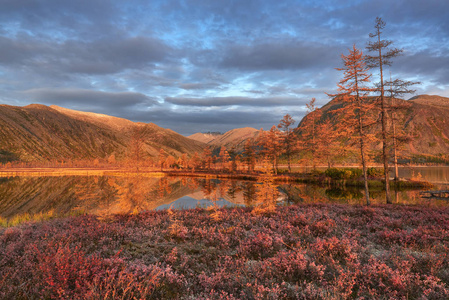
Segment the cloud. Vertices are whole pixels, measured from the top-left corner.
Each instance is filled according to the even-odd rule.
[[[289,106],[294,106],[298,105],[298,98],[292,97],[269,97],[265,98],[261,97],[260,98],[240,97],[220,97],[200,98],[178,97],[166,97],[164,102],[166,102],[180,106],[196,106],[200,107],[217,106],[252,106],[256,107]]]
[[[440,53],[429,50],[424,50],[397,58],[393,65],[393,69],[411,77],[420,77],[422,81],[430,80],[436,83],[447,85],[449,85],[449,64],[449,55],[447,53]]]
[[[225,132],[234,128],[251,127],[258,129],[263,128],[268,131],[273,125],[277,125],[282,117],[287,113],[291,114],[298,122],[306,112],[299,108],[292,110],[284,111],[276,109],[268,110],[256,110],[252,109],[235,111],[221,110],[202,110],[192,111],[167,109],[162,107],[151,108],[145,111],[126,112],[124,116],[129,117],[131,116],[138,121],[145,122],[153,122],[160,126],[171,129],[184,135],[189,135],[197,132],[216,131]],[[176,122],[171,121],[176,119]]]
[[[58,50],[61,54],[60,62],[64,69],[69,72],[93,74],[115,73],[130,68],[141,68],[146,65],[153,63],[166,61],[171,51],[170,47],[166,45],[162,41],[155,38],[137,36],[139,37],[109,39],[92,42],[68,41]]]
[[[188,90],[200,90],[211,89],[219,87],[221,85],[218,83],[210,83],[206,82],[204,83],[184,83],[179,86],[181,89]]]
[[[38,89],[33,89],[22,92],[29,100],[47,104],[52,104],[70,107],[80,107],[84,106],[89,107],[103,107],[108,110],[113,109],[122,109],[132,107],[138,105],[152,106],[159,103],[155,100],[143,94],[132,92],[108,92],[80,89],[53,89],[42,88]]]
[[[308,1],[287,0],[283,1],[165,0],[137,1],[111,0],[48,1],[4,0],[0,13],[0,79],[1,99],[8,104],[35,102],[65,106],[74,109],[94,111],[146,122],[152,122],[184,133],[188,131],[228,130],[238,126],[265,127],[277,124],[286,112],[300,118],[304,113],[304,104],[314,97],[320,105],[330,100],[323,92],[335,92],[337,82],[344,76],[333,68],[342,66],[341,56],[354,43],[362,50],[369,39],[367,34],[373,31],[375,16],[381,16],[387,23],[383,37],[394,41],[394,47],[405,48],[405,55],[394,60],[391,76],[424,82],[417,89],[423,93],[449,94],[449,48],[449,34],[448,1],[396,0],[348,0],[336,2],[330,0]]]
[[[235,68],[245,70],[259,70],[308,69],[328,68],[334,65],[338,58],[334,53],[339,53],[335,46],[331,46],[324,44],[312,43],[290,39],[267,39],[263,41],[257,41],[249,45],[236,44],[228,46],[225,50],[225,54],[219,65],[225,68]]]

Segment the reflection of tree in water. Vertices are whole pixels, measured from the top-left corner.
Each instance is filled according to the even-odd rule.
[[[245,182],[242,184],[243,196],[244,202],[246,206],[252,206],[255,198],[256,190],[256,184],[253,182]]]
[[[135,211],[150,210],[177,200],[184,196],[197,193],[194,198],[205,195],[211,200],[217,200],[221,198],[236,204],[243,204],[249,206],[255,206],[256,182],[241,181],[172,177],[164,178],[139,176],[131,177],[99,176],[62,176],[60,177],[19,177],[11,179],[2,179],[0,185],[0,217],[11,218],[18,214],[36,214],[54,211],[55,215],[62,215],[81,212],[94,214],[127,213]],[[287,195],[289,203],[337,202],[354,204],[361,203],[361,190],[346,188],[341,190],[337,190],[310,185],[298,184],[285,184],[280,186],[281,191]],[[419,190],[392,191],[392,196],[396,196],[394,203],[428,205],[447,206],[448,202],[443,200],[427,199],[420,198]],[[385,197],[384,191],[372,189],[371,195],[373,203],[382,202]]]
[[[334,188],[329,188],[325,190],[325,193],[327,197],[333,200],[334,200],[345,203],[358,203],[361,201],[358,201],[364,197],[364,196],[361,190],[356,188],[345,188],[345,189],[337,187],[332,187]]]
[[[291,203],[309,203],[322,202],[326,202],[327,198],[325,194],[325,189],[317,186],[304,184],[294,185],[284,184],[280,186],[281,191],[287,195],[287,201]]]
[[[273,213],[276,209],[277,200],[279,196],[278,186],[274,184],[274,179],[272,173],[272,171],[269,167],[269,165],[266,161],[263,168],[263,175],[259,176],[258,181],[259,181],[256,190],[255,198],[258,205],[254,208],[253,213],[259,214],[260,213],[266,214],[267,213]]]
[[[134,177],[126,178],[122,184],[118,186],[118,196],[119,200],[118,207],[121,210],[119,211],[128,213],[141,211],[147,208],[146,194],[151,190],[148,183],[148,178],[139,177]]]
[[[166,177],[162,177],[159,182],[159,185],[157,191],[157,198],[159,199],[163,199],[172,192],[169,179]]]
[[[227,194],[232,202],[235,202],[236,198],[236,195],[240,192],[242,192],[242,185],[238,183],[239,182],[235,180],[231,180],[228,185],[227,192]]]
[[[229,195],[229,193],[228,192],[231,186],[231,181],[227,180],[222,180],[218,182],[218,186],[217,191],[218,189],[218,194],[219,198],[223,198],[223,199],[228,197]]]
[[[204,195],[205,199],[207,199],[213,202],[215,202],[217,201],[219,197],[217,189],[218,184],[218,180],[206,179],[202,182],[202,187],[201,189]]]

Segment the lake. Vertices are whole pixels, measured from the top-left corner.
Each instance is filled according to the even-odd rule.
[[[37,177],[18,176],[14,177],[0,177],[0,217],[8,219],[25,214],[33,215],[50,213],[58,216],[85,213],[100,215],[123,213],[133,213],[149,210],[165,209],[171,207],[177,209],[186,208],[205,207],[213,205],[222,206],[254,206],[260,204],[264,199],[258,199],[256,192],[260,184],[254,181],[224,180],[183,177],[114,176],[55,176]],[[327,202],[331,203],[364,204],[364,195],[362,190],[357,188],[341,188],[319,187],[314,185],[296,184],[282,184],[276,187],[279,191],[278,204]],[[448,201],[444,200],[426,199],[421,198],[418,190],[397,191],[391,190],[392,200],[398,204],[410,204],[443,206],[448,205]],[[449,168],[418,168],[406,170],[402,168],[401,172],[410,176],[420,176],[424,179],[440,183],[439,188],[448,189],[448,179]],[[384,203],[385,193],[380,190],[371,190],[372,203]]]

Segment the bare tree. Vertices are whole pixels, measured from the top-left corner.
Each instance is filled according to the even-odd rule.
[[[413,94],[417,90],[412,90],[410,87],[416,84],[419,84],[419,82],[405,81],[398,79],[392,80],[390,77],[390,80],[384,83],[385,90],[389,95],[389,109],[391,113],[390,120],[391,118],[391,132],[393,153],[394,173],[394,180],[399,181],[398,162],[397,154],[398,150],[399,142],[406,142],[410,140],[410,139],[407,135],[398,135],[396,111],[403,110],[409,106],[397,102],[395,99],[406,94]]]
[[[370,52],[375,52],[375,54],[366,56],[365,58],[368,68],[379,68],[379,74],[380,78],[379,87],[380,96],[381,116],[381,122],[382,128],[381,132],[382,142],[382,158],[384,166],[385,187],[386,195],[386,203],[392,203],[389,191],[389,172],[387,130],[387,120],[388,116],[387,111],[387,105],[384,94],[384,81],[383,76],[384,66],[391,66],[391,59],[401,54],[403,50],[395,48],[389,50],[389,47],[392,43],[392,41],[381,39],[382,31],[385,27],[385,22],[379,17],[377,17],[375,23],[375,32],[368,35],[375,40],[368,42],[366,49]]]

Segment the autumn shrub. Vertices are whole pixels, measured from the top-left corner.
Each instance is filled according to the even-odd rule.
[[[449,209],[442,207],[399,206],[383,205],[366,207],[320,203],[289,206],[278,206],[273,214],[254,214],[251,208],[196,209],[173,211],[151,211],[133,215],[122,214],[99,219],[93,216],[81,216],[37,222],[26,222],[18,226],[0,229],[0,299],[228,299],[449,299]],[[211,216],[217,212],[220,217]]]
[[[380,178],[384,176],[384,169],[382,168],[369,167],[368,169],[367,167],[367,176],[371,178]]]
[[[362,170],[357,168],[330,168],[326,169],[325,174],[328,178],[329,177],[334,180],[357,179],[361,177],[362,175]]]

